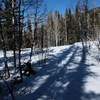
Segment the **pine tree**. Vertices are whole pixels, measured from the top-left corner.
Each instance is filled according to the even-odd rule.
[[[66,44],[68,44],[68,19],[69,21],[68,16],[68,10],[66,8],[64,17],[65,27],[65,34],[66,40]]]
[[[29,33],[32,32],[32,27],[30,15],[29,13],[27,16],[27,30]]]
[[[3,5],[3,12],[2,16],[4,21],[3,22],[3,33],[5,38],[5,42],[8,50],[10,49],[11,51],[13,48],[12,44],[13,40],[10,38],[13,38],[12,33],[12,11],[11,2],[13,1],[9,0],[4,0],[3,3],[4,7]]]
[[[24,43],[23,44],[24,48],[31,48],[32,40],[33,39],[32,36],[33,36],[32,31],[32,23],[31,18],[29,12],[27,15],[27,19],[26,30],[24,30],[23,34],[24,32],[23,37],[23,41]]]
[[[76,7],[75,16],[75,28],[76,36],[77,40],[75,41],[79,42],[80,40],[81,27],[81,21],[80,23],[81,17],[81,15],[79,5],[77,3]]]
[[[55,35],[54,34],[54,25],[52,12],[49,12],[48,15],[46,26],[47,26],[48,39],[48,46],[54,46],[54,41],[55,43],[54,39]]]
[[[66,41],[67,36],[65,35],[67,35],[65,31],[65,21],[63,17],[61,15],[60,19],[59,26],[60,35],[59,33],[59,45],[66,45],[67,44]]]
[[[1,3],[0,6],[0,34],[2,41],[2,45],[4,57],[5,68],[5,72],[6,78],[10,77],[9,69],[8,69],[7,56],[7,51],[6,53],[7,50],[5,40],[4,35],[2,31],[2,26],[3,16],[2,18],[3,14],[3,9],[1,8],[3,3]]]
[[[55,39],[55,46],[58,46],[59,38],[59,19],[60,17],[59,12],[56,11],[54,15],[54,27]]]
[[[82,19],[81,24],[82,22],[81,26],[82,24],[81,29],[82,29],[81,32],[82,32],[81,35],[81,39],[83,47],[83,48],[87,46],[88,37],[89,33],[89,26],[88,22],[89,24],[88,20],[89,22],[88,17],[88,0],[83,0],[82,5],[83,9],[82,10],[83,14],[82,15]]]
[[[74,25],[74,18],[71,12],[71,9],[69,7],[68,14],[68,44],[71,44],[75,42],[74,39],[74,27],[73,29]]]

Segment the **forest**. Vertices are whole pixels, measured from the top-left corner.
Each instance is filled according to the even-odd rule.
[[[100,51],[100,8],[94,6],[93,8],[89,9],[89,7],[88,0],[78,0],[73,13],[71,9],[66,7],[66,9],[63,16],[59,11],[51,12],[53,11],[48,11],[48,8],[43,0],[0,0],[0,52],[3,52],[3,63],[4,67],[0,72],[0,81],[3,81],[10,93],[13,100],[15,100],[14,98],[13,91],[11,85],[11,84],[15,85],[23,82],[25,76],[28,76],[37,74],[38,73],[34,70],[34,66],[35,66],[32,62],[33,56],[35,51],[38,55],[40,53],[42,54],[37,57],[42,59],[38,62],[40,67],[41,66],[45,66],[48,58],[49,50],[50,47],[55,47],[75,44],[77,42],[81,42],[83,47],[83,52],[87,52],[87,48],[89,48],[88,41],[98,41],[98,45],[97,46]],[[25,62],[22,58],[22,52],[23,52],[25,48],[26,48],[30,49],[29,56],[25,59],[29,59]],[[8,50],[12,52],[12,69],[10,69],[8,62],[9,62],[7,54]],[[15,77],[11,75],[11,70],[13,70],[13,73],[19,74],[19,76],[15,76]],[[2,91],[2,87],[0,85],[0,92]],[[2,67],[2,64],[0,64],[0,67]]]

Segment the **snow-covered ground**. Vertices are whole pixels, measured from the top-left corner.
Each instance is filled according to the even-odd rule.
[[[74,45],[64,46],[53,47],[49,48],[49,53],[47,61],[47,64],[43,66],[42,67],[37,64],[38,58],[39,56],[34,54],[33,58],[32,56],[33,67],[37,72],[37,74],[29,77],[26,77],[23,82],[24,83],[19,84],[14,87],[14,92],[15,100],[100,100],[100,62],[99,64],[100,59],[99,55],[100,53],[94,43],[91,42],[90,50],[88,51],[86,55],[82,53],[82,47],[81,43],[75,43]],[[29,50],[31,49],[26,49],[22,51],[22,58],[23,60],[29,58]],[[3,55],[1,50],[0,53],[0,70],[2,70],[4,65],[3,62]],[[9,65],[10,67],[13,63],[12,62],[12,54],[14,54],[10,51],[8,53],[8,57]],[[10,100],[11,98],[9,93],[9,97],[7,97],[4,99]]]

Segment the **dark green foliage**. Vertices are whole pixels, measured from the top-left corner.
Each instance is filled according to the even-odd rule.
[[[23,48],[30,48],[31,46],[31,33],[29,32],[24,31],[23,34]]]
[[[30,15],[28,13],[27,17],[27,21],[26,28],[27,26],[26,30],[23,31],[23,47],[26,48],[30,48],[32,43],[31,44],[32,40],[32,27]]]
[[[2,25],[3,31],[2,31],[5,38],[5,42],[8,50],[12,50],[13,48],[13,44],[12,46],[13,40],[13,36],[14,32],[18,33],[18,27],[17,26],[18,20],[17,11],[18,9],[15,4],[15,8],[12,8],[12,0],[4,0],[2,3],[3,7],[2,8],[2,16],[1,14],[2,18]],[[15,23],[13,24],[12,20],[13,16],[14,18]],[[16,40],[18,38],[16,34]],[[14,10],[14,15],[13,13]],[[14,28],[15,27],[17,28]],[[17,42],[16,43],[17,45]]]
[[[27,18],[27,28],[28,32],[32,32],[32,27],[30,15],[28,13]]]
[[[10,0],[6,0],[5,2],[4,0],[4,4],[3,2],[5,9],[4,7],[2,15],[3,19],[3,32],[5,39],[6,45],[7,43],[7,48],[10,49],[11,48],[12,50],[12,47],[11,43],[13,42],[12,39],[12,18],[11,9],[11,5],[9,1]]]
[[[76,41],[79,42],[80,40],[80,34],[81,32],[80,27],[80,23],[81,15],[79,6],[77,4],[75,14],[75,27],[76,37]]]

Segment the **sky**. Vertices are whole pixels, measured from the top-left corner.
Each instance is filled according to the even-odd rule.
[[[58,10],[63,16],[66,8],[71,8],[72,12],[74,12],[74,9],[76,4],[78,0],[44,0],[45,4],[46,3],[48,10],[48,11],[52,11],[53,12],[57,10]],[[96,7],[98,7],[99,6],[100,8],[100,0],[89,0],[89,5],[91,9],[93,6],[92,7],[93,3],[91,2],[95,1],[96,3]]]
[[[49,10],[53,12],[57,10],[58,11],[62,14],[64,14],[66,8],[73,8],[71,7],[75,6],[75,1],[73,4],[72,1],[74,0],[45,0],[46,5],[47,3],[48,12]]]

